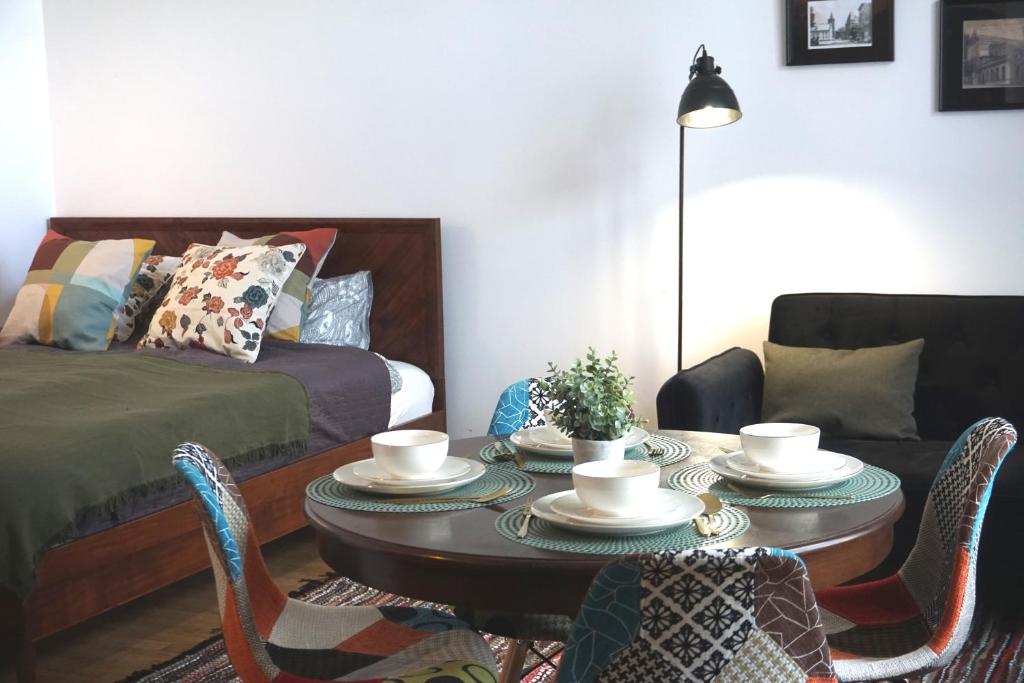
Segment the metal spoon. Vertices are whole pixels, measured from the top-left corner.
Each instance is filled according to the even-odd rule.
[[[721,500],[716,496],[710,492],[706,492],[698,495],[697,497],[704,503],[705,510],[705,514],[709,515],[713,515],[722,510],[724,506]]]
[[[721,526],[716,516],[724,507],[722,501],[716,496],[710,492],[706,492],[697,496],[702,502],[705,508],[703,516],[707,517],[708,528],[712,535],[718,532]]]

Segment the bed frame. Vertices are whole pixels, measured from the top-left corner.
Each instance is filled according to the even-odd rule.
[[[154,254],[181,255],[191,242],[215,244],[224,230],[249,238],[281,231],[327,227],[338,229],[338,238],[319,275],[324,278],[366,269],[373,272],[374,298],[370,325],[372,349],[390,359],[412,363],[426,371],[436,388],[432,413],[405,425],[440,430],[446,429],[440,233],[440,219],[262,218],[50,218],[49,227],[65,235],[86,240],[138,237],[156,240]],[[39,562],[34,592],[24,603],[0,588],[0,622],[13,636],[18,683],[31,683],[35,672],[35,643],[52,634],[208,568],[209,558],[196,516],[189,503],[182,503],[62,545],[48,552]],[[302,505],[306,483],[340,466],[370,455],[368,437],[300,460],[240,483],[259,542],[265,543],[306,526]]]

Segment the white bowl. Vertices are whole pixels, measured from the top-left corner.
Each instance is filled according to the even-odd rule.
[[[427,430],[397,430],[378,434],[371,437],[371,446],[375,463],[397,479],[411,480],[428,478],[440,469],[447,457],[449,442],[449,436],[442,432]]]
[[[792,423],[763,423],[746,426],[740,429],[740,439],[744,454],[757,465],[770,472],[787,473],[797,473],[807,471],[814,468],[814,456],[818,449],[820,437],[820,428],[811,425]]]
[[[621,461],[594,461],[573,466],[572,473],[574,488],[578,497],[585,505],[598,513],[610,516],[627,517],[642,514],[649,504],[654,491],[658,489],[660,477],[660,469],[656,464],[646,461]]]

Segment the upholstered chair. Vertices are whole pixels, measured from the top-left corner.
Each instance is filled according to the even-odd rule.
[[[597,575],[584,601],[561,660],[557,683],[646,683],[653,681],[797,683],[835,681],[832,660],[803,560],[785,550],[765,548],[672,551],[628,557],[612,562]]]
[[[545,392],[541,389],[540,382],[537,378],[528,378],[517,382],[507,387],[501,394],[491,419],[488,434],[503,439],[520,430],[528,427],[545,426],[546,422],[543,412],[550,407],[550,400]]]
[[[908,676],[948,665],[968,638],[974,611],[978,547],[982,524],[997,470],[1018,439],[1014,427],[1002,418],[986,418],[965,431],[950,450],[935,479],[927,499],[916,543],[901,569],[890,577],[868,583],[821,590],[817,596],[839,678],[844,681],[874,680]]]
[[[509,639],[509,646],[502,661],[502,682],[517,681],[519,673],[534,641],[564,641],[568,638],[571,618],[561,615],[527,614],[482,610],[459,606],[455,610],[456,615],[472,624],[475,628]],[[548,396],[541,388],[538,378],[528,378],[510,385],[501,393],[490,422],[488,435],[503,439],[524,428],[547,425],[543,412],[551,406]],[[540,652],[535,650],[536,655],[541,656]]]
[[[215,455],[202,446],[186,442],[175,450],[172,462],[192,488],[196,507],[202,522],[213,565],[225,644],[232,665],[243,683],[302,683],[326,680],[365,681],[472,683],[496,681],[497,673],[493,654],[481,636],[448,614],[432,610],[397,607],[325,607],[287,598],[278,588],[265,568],[244,502],[228,471]]]

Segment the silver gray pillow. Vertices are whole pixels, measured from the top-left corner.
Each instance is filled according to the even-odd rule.
[[[356,347],[368,350],[370,343],[369,320],[372,306],[373,290],[370,271],[359,272],[326,279],[317,279],[312,286],[312,301],[301,332],[301,342]]]
[[[390,387],[390,392],[392,396],[398,393],[403,388],[403,379],[396,367],[381,354],[374,352],[385,364],[389,373]]]

